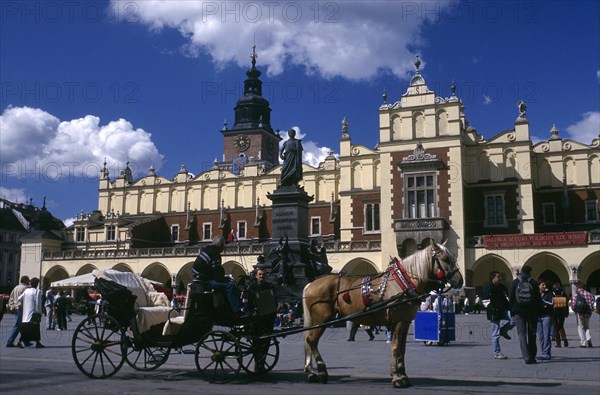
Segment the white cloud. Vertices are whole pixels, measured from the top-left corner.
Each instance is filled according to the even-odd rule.
[[[124,164],[128,159],[133,173],[145,171],[151,164],[160,169],[163,158],[151,139],[151,135],[142,129],[135,129],[131,123],[122,119],[100,126],[100,120],[97,116],[88,115],[82,118],[61,122],[58,118],[38,108],[8,106],[0,117],[0,157],[2,161],[2,175],[12,177],[26,177],[36,173],[36,178],[41,176],[53,179],[80,177],[94,178],[98,176],[105,158],[112,176],[117,175]]]
[[[216,65],[221,66],[229,62],[234,62],[241,66],[249,66],[250,47],[255,37],[258,49],[259,64],[267,66],[267,72],[271,75],[277,75],[290,65],[305,66],[307,74],[316,73],[326,78],[339,76],[353,80],[369,79],[383,71],[402,77],[413,71],[414,49],[427,45],[421,35],[421,30],[425,24],[435,22],[451,0],[428,2],[401,1],[387,2],[384,7],[373,6],[372,2],[361,1],[343,2],[230,2],[168,1],[149,0],[134,3],[123,0],[112,0],[112,6],[118,16],[128,10],[131,15],[127,22],[138,22],[148,26],[153,32],[165,29],[175,29],[189,41],[180,50],[187,56],[199,56],[207,53]],[[131,4],[135,4],[135,12],[131,12]]]
[[[592,140],[599,137],[600,133],[600,112],[597,111],[593,112],[587,112],[582,114],[582,119],[574,124],[565,128],[568,137],[576,141],[586,144],[590,144]]]
[[[600,82],[600,68],[598,71],[597,69],[596,75],[599,82]]]
[[[9,188],[0,187],[0,198],[5,199],[14,203],[28,203],[29,199],[24,189],[16,188],[11,189]]]
[[[486,95],[483,95],[483,97],[484,99],[483,104],[488,105],[492,103],[493,101],[490,96]]]
[[[301,132],[299,127],[295,126],[292,128],[296,130],[296,138],[302,140],[303,154],[302,162],[318,168],[319,163],[323,162],[330,152],[333,152],[333,150],[327,147],[320,147],[314,142],[310,140],[306,140],[306,135]],[[281,132],[280,136],[283,138],[280,142],[280,149],[284,142],[289,139],[287,132]],[[282,163],[281,158],[279,163]]]
[[[73,224],[77,218],[78,217],[72,217],[62,220],[66,227],[73,225]]]

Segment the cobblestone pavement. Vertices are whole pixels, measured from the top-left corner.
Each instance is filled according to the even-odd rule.
[[[392,389],[389,376],[390,350],[383,331],[370,343],[367,334],[360,330],[354,343],[345,342],[348,334],[345,328],[335,328],[326,330],[321,346],[321,351],[330,372],[329,384],[307,384],[303,371],[303,334],[296,334],[281,339],[279,362],[272,372],[260,379],[242,372],[233,383],[220,385],[207,383],[196,372],[193,355],[172,353],[166,364],[151,372],[138,372],[126,365],[113,377],[103,380],[89,379],[79,372],[72,359],[70,343],[76,323],[83,318],[77,315],[66,331],[42,331],[42,342],[47,346],[43,349],[5,348],[8,333],[14,322],[14,316],[6,315],[0,326],[0,393],[5,394],[30,393],[34,387],[46,394],[68,394],[72,393],[101,394],[111,393],[130,394],[161,391],[173,391],[177,393],[227,394],[241,392],[247,395],[271,393],[352,394],[364,392],[369,393],[436,394],[440,391],[464,394],[600,394],[600,321],[595,313],[591,320],[592,341],[595,348],[580,348],[573,315],[565,321],[570,347],[552,349],[552,360],[526,366],[521,358],[515,331],[511,331],[512,340],[501,340],[502,352],[509,356],[507,360],[493,360],[489,338],[490,326],[483,313],[456,316],[456,341],[446,346],[429,346],[413,339],[413,326],[410,332],[406,358],[407,372],[414,387],[406,389]]]

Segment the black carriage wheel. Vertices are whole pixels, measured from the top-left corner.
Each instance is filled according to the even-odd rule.
[[[150,371],[155,369],[164,364],[168,359],[170,352],[170,347],[156,346],[137,347],[133,345],[132,339],[129,338],[130,343],[126,355],[126,363],[138,371]]]
[[[227,332],[217,330],[207,333],[197,344],[195,352],[195,362],[198,370],[209,382],[222,384],[230,382],[238,375],[241,368],[242,358],[241,348],[236,337]]]
[[[270,338],[268,348],[265,354],[264,350],[255,349],[254,344],[256,344],[256,340],[250,339],[246,339],[240,340],[240,345],[242,349],[242,355],[243,359],[242,364],[242,368],[247,372],[253,374],[263,374],[272,370],[277,364],[279,357],[279,341],[275,338]],[[262,358],[263,364],[259,363]]]
[[[126,346],[124,340],[124,333],[118,321],[108,315],[100,314],[85,319],[76,327],[72,340],[72,356],[78,368],[82,373],[91,378],[106,378],[115,374],[122,366],[125,360]]]

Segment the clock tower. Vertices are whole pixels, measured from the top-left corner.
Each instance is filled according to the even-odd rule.
[[[261,73],[256,67],[256,46],[253,47],[251,68],[246,72],[247,78],[244,82],[244,94],[238,101],[235,108],[235,122],[232,128],[228,129],[226,124],[221,132],[224,137],[224,161],[230,163],[242,157],[247,164],[254,163],[263,164],[267,170],[279,164],[278,155],[280,138],[273,130],[270,123],[271,109],[268,102],[262,95],[262,82],[259,78]]]

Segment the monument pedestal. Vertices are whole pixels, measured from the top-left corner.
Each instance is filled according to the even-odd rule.
[[[266,255],[268,258],[270,250],[279,245],[279,241],[283,238],[283,243],[288,242],[292,254],[294,258],[293,271],[297,284],[291,288],[301,291],[308,281],[305,271],[306,265],[310,262],[309,257],[308,218],[308,204],[314,199],[300,187],[296,185],[291,185],[287,186],[280,186],[271,194],[266,195],[272,202],[272,240],[267,247]]]

